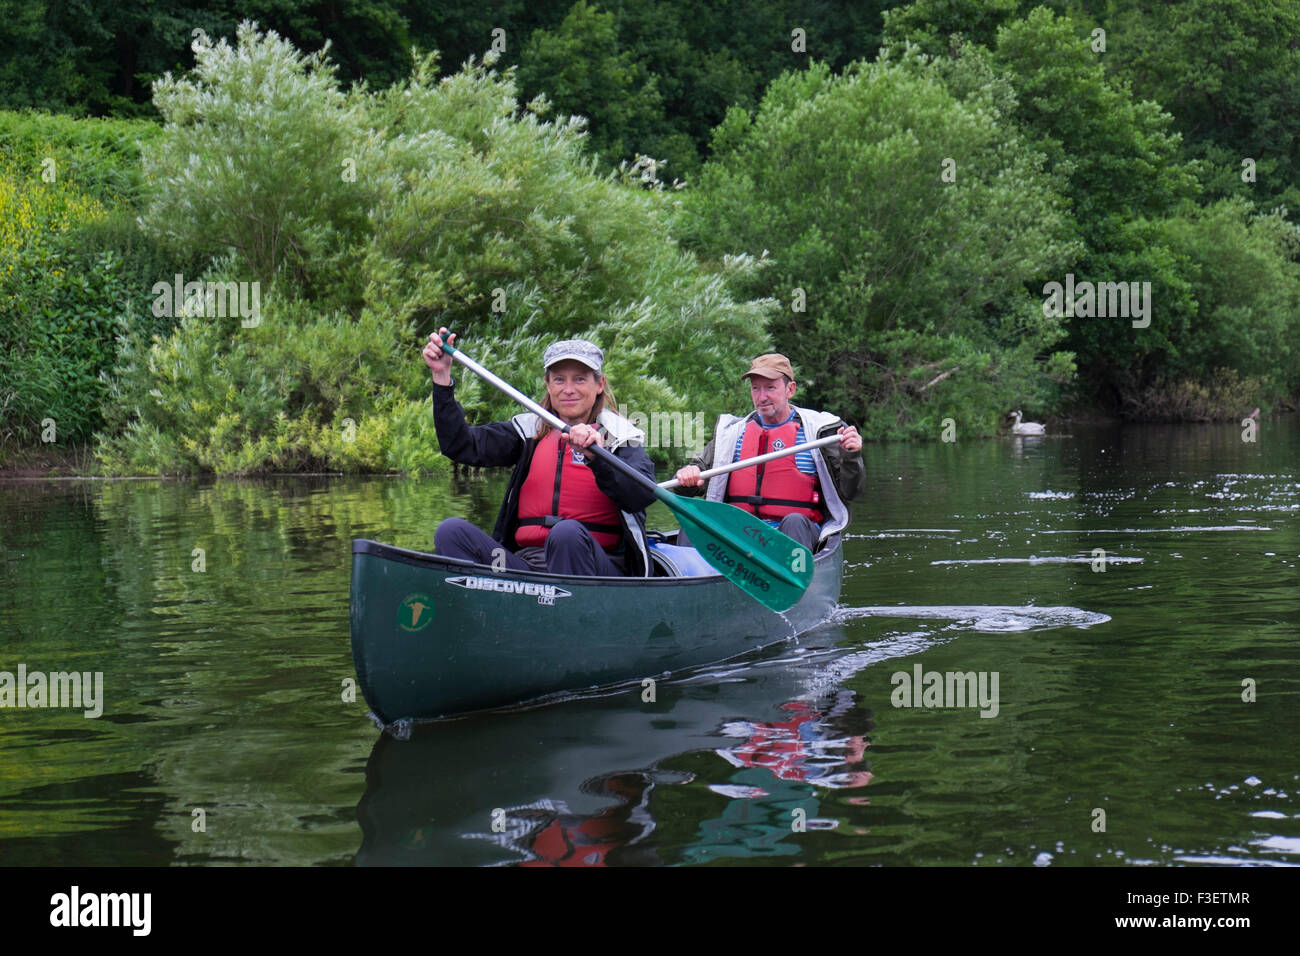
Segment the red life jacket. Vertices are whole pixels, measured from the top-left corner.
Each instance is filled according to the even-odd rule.
[[[809,475],[798,470],[794,455],[730,473],[725,500],[763,519],[777,520],[789,514],[802,514],[818,524],[825,518],[820,507],[819,480],[816,474]],[[798,418],[773,428],[765,428],[756,420],[749,420],[744,431],[740,457],[744,459],[797,444]]]
[[[519,546],[543,546],[551,528],[562,519],[578,519],[592,534],[593,539],[603,548],[615,548],[623,539],[618,506],[597,487],[594,475],[586,464],[575,462],[575,455],[582,459],[582,453],[562,439],[558,431],[552,428],[537,445],[520,492],[518,515],[519,525],[515,538]]]

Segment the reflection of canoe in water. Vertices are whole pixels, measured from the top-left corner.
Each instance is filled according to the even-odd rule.
[[[783,614],[766,609],[720,575],[642,578],[571,577],[537,572],[498,572],[460,560],[388,546],[368,539],[354,539],[351,591],[351,627],[354,662],[363,693],[374,713],[387,724],[402,718],[430,718],[523,702],[553,693],[639,680],[729,659],[809,629],[827,618],[840,594],[843,543],[837,534],[814,558],[814,580],[798,603]]]
[[[803,654],[793,664],[787,647],[749,655],[745,663],[698,671],[684,679],[658,685],[655,701],[644,700],[641,686],[523,711],[499,710],[415,725],[407,739],[377,734],[366,768],[366,788],[356,813],[364,837],[355,861],[359,865],[487,865],[546,858],[546,830],[588,819],[595,822],[580,827],[589,839],[597,829],[621,843],[609,862],[625,864],[666,862],[651,844],[661,838],[658,802],[663,791],[693,782],[698,798],[676,795],[669,802],[667,862],[694,862],[718,856],[748,856],[744,839],[774,840],[775,828],[753,829],[754,815],[779,820],[784,840],[798,846],[787,803],[790,785],[769,771],[741,770],[722,752],[737,753],[758,742],[754,727],[789,720],[793,698],[817,707],[825,720],[819,734],[808,735],[805,723],[797,741],[812,749],[811,763],[826,757],[827,746],[843,761],[829,772],[868,771],[867,756],[833,742],[849,734],[868,734],[872,714],[826,678],[827,664],[843,655]],[[845,630],[831,625],[799,641],[826,652],[847,641]],[[818,785],[825,777],[798,786],[810,822],[822,812]],[[771,800],[755,794],[729,796],[724,793],[740,776],[772,794]],[[734,852],[700,848],[735,836],[737,825],[747,829]],[[747,820],[713,827],[707,821],[743,814]],[[778,747],[782,763],[788,763],[788,747]],[[579,846],[584,858],[594,847]]]

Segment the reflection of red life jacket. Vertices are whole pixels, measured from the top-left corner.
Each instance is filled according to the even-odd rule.
[[[750,724],[750,735],[744,744],[729,751],[735,762],[742,766],[768,769],[776,778],[784,780],[807,780],[813,774],[807,760],[814,754],[810,743],[818,740],[817,723],[823,716],[803,701],[792,701],[782,706],[782,710],[793,711],[795,716],[788,721],[756,723]],[[808,729],[812,735],[811,741],[803,735],[804,725],[811,723]]]
[[[537,445],[520,492],[519,505],[519,527],[514,536],[519,546],[543,546],[552,525],[565,518],[580,520],[602,548],[617,547],[622,537],[619,509],[596,485],[595,477],[585,463],[575,462],[575,455],[581,462],[583,453],[563,440],[557,430],[551,429]]]
[[[520,863],[521,867],[554,866],[567,867],[590,866],[606,866],[606,854],[626,842],[626,833],[621,839],[618,832],[623,821],[612,817],[603,811],[592,817],[577,817],[578,823],[574,826],[575,817],[569,816],[553,821],[533,839],[530,849],[536,854],[537,859]]]
[[[765,519],[779,519],[790,514],[801,514],[818,523],[823,521],[817,474],[808,475],[798,470],[794,456],[790,455],[758,466],[738,470],[730,475],[725,501]],[[793,446],[797,443],[798,418],[776,427],[766,429],[756,420],[750,420],[745,427],[740,455],[743,459]]]

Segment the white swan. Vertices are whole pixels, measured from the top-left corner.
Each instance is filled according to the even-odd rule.
[[[1015,435],[1044,435],[1046,431],[1044,424],[1034,422],[1022,423],[1022,415],[1021,411],[1017,410],[1011,413],[1015,421],[1011,429],[1011,433]]]

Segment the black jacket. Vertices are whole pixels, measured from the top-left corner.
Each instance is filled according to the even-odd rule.
[[[433,408],[436,433],[442,454],[458,463],[478,467],[514,466],[514,471],[492,535],[494,539],[513,551],[520,547],[514,538],[518,523],[518,497],[537,445],[536,439],[523,437],[513,421],[495,422],[480,426],[468,426],[463,409],[454,398],[454,386],[441,386],[435,383],[433,387]],[[626,572],[630,576],[645,575],[645,510],[655,499],[654,492],[599,458],[593,458],[588,463],[599,490],[609,497],[621,511]],[[613,449],[615,455],[654,482],[655,476],[653,464],[641,445],[622,444]],[[608,433],[601,427],[602,435],[608,446]]]

